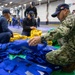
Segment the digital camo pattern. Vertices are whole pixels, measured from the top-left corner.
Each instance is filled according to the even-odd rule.
[[[65,65],[69,64],[73,62],[75,62],[75,15],[74,15],[70,13],[69,14],[65,19],[66,20],[62,21],[60,26],[55,30],[51,31],[52,32],[45,34],[47,35],[41,36],[44,37],[45,40],[53,40],[53,39],[57,40],[61,38],[63,38],[64,44],[63,42],[63,46],[60,46],[62,47],[58,50],[50,52],[46,54],[46,58],[48,62],[59,65]]]

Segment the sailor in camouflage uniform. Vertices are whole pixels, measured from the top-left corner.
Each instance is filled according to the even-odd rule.
[[[40,37],[38,36],[39,37],[35,37],[29,41],[29,45],[32,45],[30,46],[35,45],[33,46],[37,45],[37,44],[42,42],[43,43],[46,39],[46,41],[51,40],[57,40],[61,38],[63,39],[63,44],[60,49],[53,51],[50,52],[46,54],[46,57],[47,61],[53,64],[59,65],[62,66],[69,65],[73,63],[74,63],[73,68],[74,67],[73,70],[74,68],[75,70],[75,66],[74,65],[75,65],[75,15],[71,14],[69,9],[69,5],[67,4],[61,4],[59,5],[58,5],[54,14],[52,14],[52,17],[56,17],[60,20],[61,24],[58,28],[54,30],[49,33],[47,33],[44,35]]]

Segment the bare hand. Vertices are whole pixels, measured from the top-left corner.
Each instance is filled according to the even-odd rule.
[[[29,45],[31,46],[35,46],[40,43],[41,43],[41,37],[39,36],[37,36],[29,40]]]
[[[32,26],[33,27],[29,27],[32,29],[36,29],[36,27]]]

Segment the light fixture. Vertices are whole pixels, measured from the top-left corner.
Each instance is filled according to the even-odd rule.
[[[21,7],[21,5],[18,6]]]
[[[26,7],[26,4],[23,5]]]
[[[3,7],[5,6],[0,6]]]
[[[5,4],[6,7],[8,4]]]
[[[41,1],[43,0],[39,0],[37,1]]]
[[[17,9],[17,7],[14,8]]]
[[[32,4],[32,2],[29,3]]]
[[[39,1],[39,5],[41,5],[41,1],[43,0],[37,0]]]
[[[12,4],[12,2],[9,3]]]

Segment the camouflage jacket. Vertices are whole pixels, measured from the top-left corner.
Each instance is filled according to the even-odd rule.
[[[65,19],[66,20],[63,20],[58,28],[54,30],[49,33],[44,34],[46,35],[41,36],[41,40],[43,41],[44,40],[48,41],[46,40],[53,40],[53,39],[57,40],[61,38],[63,38],[64,43],[68,43],[70,46],[75,47],[75,35],[74,37],[75,33],[75,15],[74,15],[70,13],[69,13]]]

